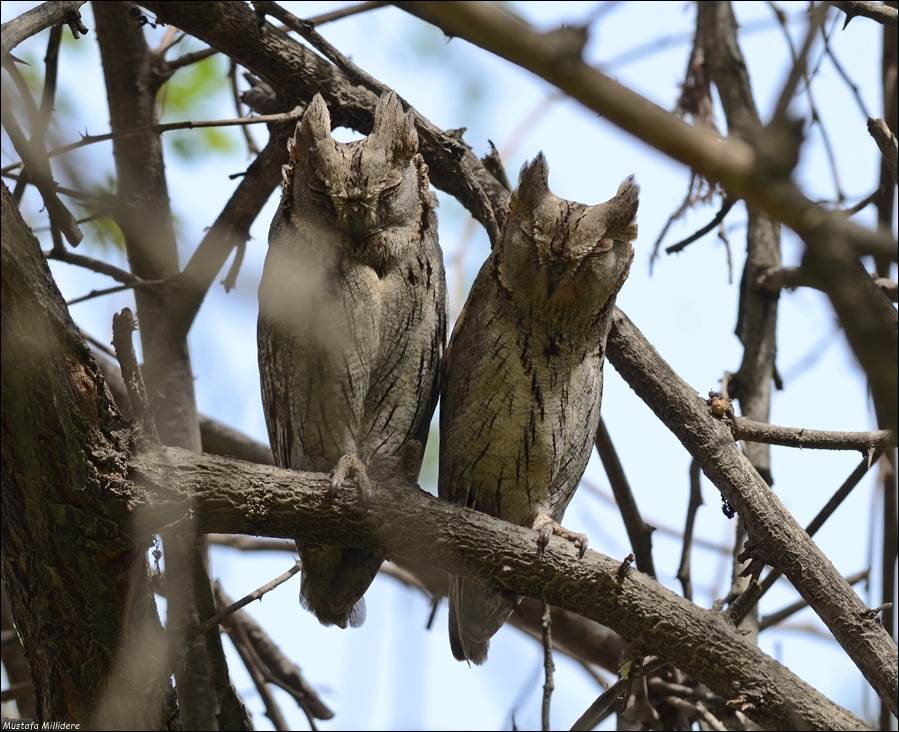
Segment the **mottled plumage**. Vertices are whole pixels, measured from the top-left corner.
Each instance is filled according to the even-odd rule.
[[[402,458],[416,439],[424,450],[437,396],[439,369],[446,338],[446,284],[436,225],[436,199],[429,189],[427,167],[420,154],[412,114],[404,113],[396,95],[388,92],[379,102],[370,136],[344,145],[332,139],[328,108],[318,94],[310,104],[290,143],[281,203],[271,225],[267,258],[259,292],[258,349],[264,411],[274,456],[279,466],[307,471],[334,472],[333,490],[347,477],[355,476],[361,488],[367,485],[366,465],[388,458]],[[325,625],[360,626],[365,618],[364,594],[384,560],[379,554],[353,548],[315,545],[298,536],[297,547],[303,563],[300,602]]]
[[[547,164],[542,153],[522,168],[518,190],[512,195],[510,213],[494,249],[478,273],[448,345],[441,390],[439,495],[446,500],[540,531],[539,543],[545,546],[554,532],[572,540],[584,551],[587,540],[558,526],[588,463],[599,421],[604,353],[615,297],[627,276],[633,255],[639,189],[632,176],[623,181],[614,199],[592,207],[561,199],[549,192]],[[449,629],[453,656],[479,664],[486,659],[489,641],[515,608],[513,598],[469,578],[451,577]]]

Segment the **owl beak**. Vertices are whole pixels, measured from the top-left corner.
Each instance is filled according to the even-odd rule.
[[[565,274],[566,267],[563,262],[558,261],[554,261],[547,266],[547,300],[551,299],[559,286]]]
[[[361,203],[350,203],[346,212],[346,220],[347,230],[350,236],[357,245],[362,244],[370,228],[370,224],[366,207]]]

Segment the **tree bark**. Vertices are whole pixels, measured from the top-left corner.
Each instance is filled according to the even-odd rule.
[[[135,531],[130,505],[137,493],[127,476],[131,437],[129,428],[116,409],[90,351],[71,320],[36,241],[27,228],[7,187],[2,185],[2,450],[2,572],[15,622],[31,672],[37,720],[88,724],[101,728],[173,729],[179,724],[164,651],[165,642],[150,584],[147,554],[152,535]]]

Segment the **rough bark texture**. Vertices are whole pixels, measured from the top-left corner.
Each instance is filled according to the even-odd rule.
[[[147,489],[139,510],[163,525],[184,518],[188,506],[193,508],[191,529],[209,533],[222,531],[291,538],[301,524],[309,540],[364,548],[436,566],[452,574],[487,576],[509,591],[533,597],[607,625],[639,648],[658,652],[761,724],[772,729],[861,729],[865,724],[798,679],[787,669],[745,641],[723,614],[702,609],[632,568],[619,574],[622,563],[589,550],[582,560],[570,542],[554,537],[541,555],[536,542],[537,533],[440,500],[423,491],[399,484],[377,486],[366,512],[351,491],[340,491],[330,504],[327,475],[289,471],[206,455],[198,456],[173,448],[160,448],[132,460],[132,476]]]
[[[149,537],[136,538],[133,533],[133,487],[127,477],[130,431],[113,405],[102,376],[70,318],[38,246],[4,184],[2,188],[2,498],[2,576],[31,671],[37,720],[78,723],[113,729],[136,728],[169,729],[176,724],[174,695],[165,670],[164,641],[149,583],[146,553]]]

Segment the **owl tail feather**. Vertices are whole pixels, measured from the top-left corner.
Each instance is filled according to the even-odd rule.
[[[455,658],[461,661],[467,660],[477,665],[483,664],[487,657],[490,639],[502,626],[514,610],[514,604],[500,592],[486,589],[478,583],[451,575],[449,590],[449,632],[451,649]]]
[[[382,557],[376,553],[357,549],[331,546],[309,546],[297,540],[297,547],[303,564],[301,581],[300,604],[315,615],[324,626],[336,625],[341,628],[359,627],[364,623],[366,612],[363,596],[374,579],[383,561]]]

